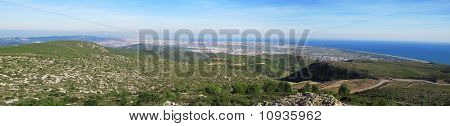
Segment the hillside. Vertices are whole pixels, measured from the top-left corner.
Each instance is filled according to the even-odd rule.
[[[430,64],[415,62],[394,62],[372,61],[354,61],[350,62],[322,62],[316,63],[309,65],[309,73],[307,68],[305,68],[283,79],[283,80],[297,82],[308,80],[316,81],[320,82],[338,80],[356,79],[373,78],[390,78],[413,79],[426,80],[435,82],[444,83],[450,83],[450,74],[448,71],[450,67],[446,65]],[[310,78],[302,79],[300,75],[311,75]]]
[[[309,80],[320,82],[330,81],[337,80],[354,79],[363,78],[367,78],[371,77],[369,76],[365,73],[358,72],[348,69],[340,67],[336,67],[331,64],[327,63],[314,63],[305,68],[304,68],[299,71],[292,74],[285,78],[282,79],[286,81],[297,82],[299,82]]]
[[[5,46],[20,45],[36,43],[52,41],[73,40],[71,41],[87,41],[99,43],[99,42],[114,41],[123,41],[123,40],[115,38],[106,38],[91,36],[48,36],[44,37],[28,37],[22,38],[24,37],[8,38],[0,38],[0,46]]]
[[[243,94],[235,97],[229,97],[231,90],[231,85],[238,83],[246,85],[261,85],[265,82],[274,80],[259,74],[237,70],[233,70],[223,66],[210,66],[203,64],[194,64],[183,62],[176,62],[156,57],[150,60],[141,57],[140,60],[131,54],[131,50],[108,49],[96,44],[77,41],[56,41],[52,42],[8,47],[0,47],[0,105],[159,105],[168,100],[187,105],[244,105],[251,105],[261,101],[270,99],[278,95],[266,96],[262,95],[257,97]],[[218,95],[207,91],[212,86],[216,85],[215,90],[220,90],[226,99],[222,97],[206,97],[210,95]],[[128,55],[118,55],[126,51]]]
[[[426,84],[418,82],[408,82],[394,81],[373,89],[357,93],[353,97],[349,98],[345,101],[355,105],[407,105],[411,106],[411,105],[415,106],[420,105],[425,106],[423,105],[430,106],[446,106],[450,105],[450,97],[448,96],[450,93],[450,85],[438,85]],[[377,104],[385,102],[390,104]]]
[[[93,54],[103,54],[108,52],[109,51],[105,48],[97,44],[78,41],[52,41],[54,42],[41,43],[29,44],[25,45],[15,46],[0,47],[0,55],[7,56],[32,56],[53,57],[58,57],[67,58],[80,57],[87,56]]]

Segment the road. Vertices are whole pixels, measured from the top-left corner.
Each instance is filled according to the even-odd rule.
[[[450,84],[441,84],[429,81],[424,80],[406,79],[381,79],[378,83],[369,87],[359,89],[355,90],[352,90],[351,93],[355,93],[364,91],[376,88],[388,83],[396,81],[403,82],[410,82],[408,83],[416,82],[420,82],[425,84],[440,85],[445,85],[450,86]],[[335,88],[341,86],[343,83],[344,82],[349,80],[341,80],[339,81],[335,81],[322,84],[322,86],[320,88],[321,90],[326,89]]]
[[[351,91],[351,93],[355,93],[364,91],[376,88],[385,84],[388,83],[393,82],[390,80],[382,80],[375,85],[365,88],[357,90]]]

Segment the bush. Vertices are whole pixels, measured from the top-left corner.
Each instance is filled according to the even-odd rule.
[[[348,103],[353,105],[368,106],[395,106],[399,105],[395,101],[384,98],[368,98],[362,97],[355,95],[351,95],[353,96],[346,96],[341,98],[340,100],[343,102]]]
[[[227,106],[231,105],[231,97],[230,95],[226,95],[222,94],[223,95],[215,96],[210,97],[212,98],[211,103],[212,106]]]
[[[245,94],[247,90],[247,86],[241,83],[237,83],[233,85],[232,88],[232,93],[235,94]]]
[[[286,82],[282,82],[276,83],[272,81],[269,81],[265,83],[263,87],[264,91],[270,93],[277,92],[292,93],[293,91],[292,85]]]
[[[15,105],[20,106],[65,106],[66,103],[53,98],[43,98],[38,100],[32,99],[25,99],[20,101]]]
[[[339,89],[338,91],[338,95],[342,96],[346,97],[344,96],[349,96],[350,94],[350,89],[346,86],[348,85],[342,84]]]
[[[276,92],[277,88],[277,86],[275,82],[273,81],[268,81],[264,84],[263,88],[265,92]]]
[[[220,95],[222,92],[222,88],[220,86],[213,84],[208,85],[205,89],[205,91],[207,94],[214,95]]]
[[[112,95],[114,96],[116,104],[119,106],[126,106],[128,103],[128,96],[129,96],[132,94],[128,92],[121,92],[119,93],[113,93]]]
[[[97,106],[98,104],[97,98],[93,96],[91,96],[86,100],[84,102],[84,106]]]
[[[320,93],[320,89],[319,89],[318,85],[312,85],[308,83],[303,87],[303,88],[299,90],[299,92],[304,93]]]
[[[173,101],[177,100],[179,95],[176,93],[170,91],[166,91],[162,94],[164,94],[164,99],[166,100]]]
[[[258,84],[255,84],[248,86],[246,93],[249,94],[260,94],[262,90],[262,87]]]
[[[137,105],[152,105],[160,103],[162,101],[162,97],[157,93],[151,92],[139,92],[138,94],[138,98]]]
[[[293,91],[292,85],[287,82],[280,82],[278,85],[278,92],[292,93]]]
[[[65,96],[62,100],[63,101],[66,103],[75,103],[79,101],[80,99],[76,97],[69,96]]]

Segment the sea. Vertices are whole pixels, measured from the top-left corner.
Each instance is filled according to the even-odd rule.
[[[321,47],[336,48],[348,50],[361,51],[374,53],[391,55],[396,56],[414,59],[435,63],[440,64],[445,64],[450,65],[450,43],[421,42],[400,42],[378,41],[366,41],[346,40],[348,41],[340,40],[310,40],[304,45],[309,46],[316,46]]]

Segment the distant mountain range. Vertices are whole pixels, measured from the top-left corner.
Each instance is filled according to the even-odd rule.
[[[106,42],[111,41],[123,41],[122,39],[114,38],[106,38],[91,36],[48,36],[46,37],[26,37],[4,38],[0,38],[0,46],[17,45],[27,44],[36,43],[46,42],[50,41],[65,40],[69,40],[86,41],[98,43]]]

